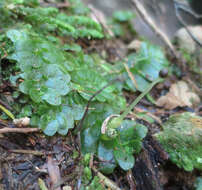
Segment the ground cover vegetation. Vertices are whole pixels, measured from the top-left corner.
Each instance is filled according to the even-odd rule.
[[[12,114],[3,110],[0,118],[4,120],[26,117],[31,119],[30,126],[40,128],[46,136],[52,136],[58,134],[67,136],[69,131],[74,129],[75,135],[80,135],[81,152],[85,155],[83,161],[84,171],[83,182],[88,184],[92,177],[91,170],[88,166],[90,161],[89,155],[94,154],[103,161],[99,165],[99,170],[106,174],[111,174],[118,165],[126,171],[134,167],[136,155],[141,152],[142,142],[148,132],[148,126],[126,117],[143,96],[147,95],[154,85],[163,81],[159,74],[163,69],[167,69],[169,74],[172,69],[162,49],[147,42],[142,42],[138,51],[127,55],[127,59],[111,62],[107,61],[104,57],[96,52],[87,52],[82,44],[82,40],[92,41],[96,40],[101,42],[108,39],[101,25],[89,17],[91,11],[78,0],[69,0],[69,6],[64,9],[43,6],[36,0],[27,1],[19,0],[1,0],[0,5],[0,55],[1,63],[0,67],[1,75],[0,82],[1,86],[7,84],[13,100],[9,104],[12,108]],[[172,153],[172,146],[168,146],[169,136],[174,131],[176,135],[180,128],[170,130],[165,124],[165,131],[157,135],[159,140],[171,154],[171,158],[178,166],[190,171],[194,168],[201,168],[201,158],[196,151],[196,159],[189,158],[195,163],[191,163],[186,156],[195,156],[187,153],[188,149],[184,150],[182,161],[177,158],[181,151],[181,145],[175,149],[179,154]],[[116,12],[110,22],[115,35],[120,37],[125,34],[121,24],[131,28],[130,19],[135,15],[130,12]],[[128,107],[124,91],[131,92],[137,92],[141,95]],[[103,187],[98,185],[99,180],[96,176],[87,189],[102,189]],[[124,66],[125,61],[137,82],[136,86]],[[141,114],[153,123],[152,119],[145,114]],[[86,115],[86,108],[90,99],[91,101]],[[184,135],[180,131],[180,143]],[[200,153],[201,145],[199,144],[197,149]],[[103,122],[107,120],[107,124],[103,127]],[[131,34],[136,34],[131,29]],[[177,139],[174,143],[178,145]]]

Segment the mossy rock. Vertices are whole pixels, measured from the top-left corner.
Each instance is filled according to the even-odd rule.
[[[187,171],[191,171],[195,168],[201,170],[202,170],[202,117],[196,116],[195,114],[186,112],[185,113],[173,115],[168,120],[163,126],[163,131],[155,135],[169,155],[170,156],[170,160],[178,166],[178,167],[183,168]]]

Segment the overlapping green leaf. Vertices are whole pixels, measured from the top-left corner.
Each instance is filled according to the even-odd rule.
[[[118,21],[121,22],[125,22],[131,20],[135,16],[133,12],[129,11],[117,11],[113,14],[113,18]]]
[[[21,76],[24,80],[20,85],[20,89],[23,93],[27,94],[31,97],[33,101],[38,103],[45,100],[47,102],[52,105],[61,105],[61,97],[67,94],[70,90],[69,84],[70,80],[70,76],[65,65],[66,61],[64,56],[61,51],[55,47],[52,43],[42,39],[42,38],[30,34],[24,30],[9,30],[7,33],[8,38],[13,42],[15,49],[13,54],[9,58],[17,61],[19,67],[22,73]]]
[[[101,128],[99,127],[95,128],[95,126],[93,126],[84,130],[82,134],[82,139],[86,139],[82,141],[82,145],[84,152],[92,152],[90,151],[96,152],[97,150],[97,153],[101,160],[100,168],[103,172],[110,173],[112,172],[115,167],[117,163],[122,169],[126,170],[131,169],[134,165],[135,161],[133,153],[139,153],[141,149],[142,145],[142,139],[146,136],[147,132],[147,128],[144,126],[128,120],[124,120],[122,124],[118,129],[117,137],[113,138],[100,138],[101,134]],[[92,149],[93,146],[93,151]]]
[[[168,62],[162,50],[158,47],[150,44],[146,42],[142,42],[142,44],[140,50],[135,54],[131,54],[128,58],[128,65],[130,69],[130,70],[134,75],[134,77],[137,82],[139,91],[143,91],[148,87],[149,83],[158,78],[160,70],[164,68],[168,68],[169,63]],[[129,78],[127,73],[123,73],[126,79],[126,87],[132,91],[136,91],[137,89],[135,88],[133,83],[130,78]]]

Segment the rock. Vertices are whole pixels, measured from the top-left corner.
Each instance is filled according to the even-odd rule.
[[[197,45],[196,43],[188,33],[186,29],[184,28],[182,28],[178,30],[175,35],[175,39],[180,48],[184,49],[189,53],[194,53],[196,50]],[[188,26],[188,27],[190,31],[196,38],[201,44],[202,42],[202,26]]]

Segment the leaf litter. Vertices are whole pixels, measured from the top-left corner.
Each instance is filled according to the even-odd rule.
[[[194,107],[194,105],[196,105],[200,103],[200,97],[195,93],[191,91],[191,89],[186,82],[182,81],[178,81],[177,83],[172,84],[170,88],[168,93],[164,96],[162,96],[156,101],[156,105],[159,106],[163,107],[166,109],[171,110],[179,106],[180,107]]]

